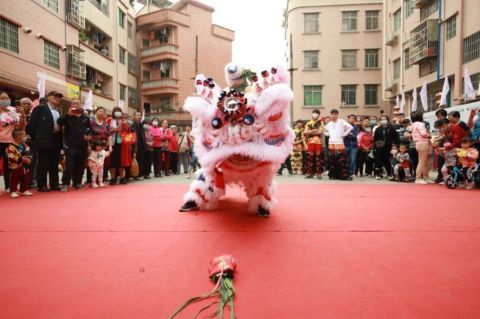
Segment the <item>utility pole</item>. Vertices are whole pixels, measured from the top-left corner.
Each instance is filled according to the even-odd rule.
[[[290,59],[290,66],[288,70],[290,73],[290,86],[293,92],[293,72],[297,70],[297,68],[293,68],[293,47],[292,34],[290,34],[290,40],[289,38],[290,46],[290,55],[289,53]],[[293,128],[293,121],[294,123],[293,114],[294,116],[293,110],[294,104],[293,99],[290,103],[290,115],[291,125]]]

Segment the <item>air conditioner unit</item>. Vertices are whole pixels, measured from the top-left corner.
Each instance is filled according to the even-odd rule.
[[[392,46],[396,44],[398,41],[398,37],[396,33],[389,32],[386,36],[385,44],[388,46]]]

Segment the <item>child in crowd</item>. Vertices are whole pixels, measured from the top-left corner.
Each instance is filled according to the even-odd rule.
[[[112,150],[111,151],[111,146],[109,150],[110,151],[106,151],[102,142],[96,140],[93,144],[93,148],[89,155],[88,160],[88,165],[92,174],[92,182],[91,187],[93,188],[104,187],[103,179],[104,165],[105,158],[109,156]],[[97,182],[97,177],[98,179],[98,185]]]
[[[476,162],[478,158],[478,150],[472,147],[472,140],[468,137],[463,137],[461,140],[461,149],[457,150],[457,155],[459,159],[459,163],[461,166],[464,174],[467,179],[467,189],[473,189],[473,179],[472,172],[476,166]]]
[[[403,170],[405,175],[404,180],[405,182],[409,182],[411,180],[410,167],[410,158],[408,152],[407,145],[403,144],[400,144],[398,151],[395,155],[396,164],[394,166],[394,180],[396,181],[400,181],[401,179],[399,174],[401,169]]]
[[[7,160],[8,158],[9,178],[9,182],[10,196],[13,198],[17,198],[20,196],[18,192],[18,186],[20,183],[20,193],[25,196],[30,196],[34,194],[28,190],[29,182],[30,165],[32,160],[30,149],[26,143],[26,134],[24,130],[14,129],[12,135],[14,142],[9,144],[6,150]]]
[[[447,138],[443,143],[442,148],[439,148],[440,155],[444,157],[444,163],[441,169],[442,174],[445,180],[452,170],[457,164],[457,148],[455,148],[451,142],[451,141],[452,140]],[[445,185],[445,182],[440,183]]]

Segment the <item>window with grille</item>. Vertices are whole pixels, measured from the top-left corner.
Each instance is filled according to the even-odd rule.
[[[453,16],[446,21],[446,40],[448,40],[456,36],[456,16]]]
[[[404,0],[405,15],[405,19],[406,18],[410,17],[413,14],[414,10],[414,0]]]
[[[307,69],[318,69],[319,65],[318,64],[318,52],[320,51],[304,51],[304,68]]]
[[[432,14],[438,10],[438,0],[433,0],[426,6],[420,9],[420,21],[422,21],[427,18]]]
[[[318,107],[322,105],[322,86],[320,85],[310,85],[308,86],[304,86],[304,106]]]
[[[43,4],[47,7],[53,11],[58,12],[58,0],[43,0]]]
[[[18,26],[4,19],[0,18],[0,47],[13,52],[19,53],[18,29]]]
[[[79,28],[85,28],[85,22],[84,5],[84,1],[82,0],[69,0],[68,3],[68,9],[67,18],[70,23]]]
[[[171,100],[172,99],[168,96],[161,96],[159,99],[159,105],[160,111],[162,111],[163,112],[172,110],[173,108]]]
[[[125,101],[126,90],[126,86],[120,83],[119,84],[119,98],[120,100]]]
[[[67,45],[68,59],[68,75],[75,78],[80,79],[86,79],[86,72],[85,55],[84,51],[77,47],[72,45]]]
[[[341,85],[341,101],[343,105],[356,105],[356,95],[357,85]]]
[[[165,27],[157,31],[155,31],[155,37],[161,45],[162,44],[167,44],[169,43],[169,39],[170,29],[171,28]]]
[[[422,77],[434,72],[437,70],[437,59],[431,59],[419,65],[419,76]]]
[[[171,62],[167,60],[168,61],[161,61],[160,64],[160,77],[163,78],[167,78],[171,77]]]
[[[400,57],[393,62],[393,70],[394,68],[393,77],[395,79],[399,79],[400,77]]]
[[[394,20],[394,31],[399,31],[401,27],[401,11],[400,9],[396,11],[393,16]]]
[[[463,43],[464,51],[464,63],[467,63],[474,60],[479,58],[480,56],[480,31],[471,35],[464,39],[464,45]]]
[[[379,11],[366,11],[366,30],[378,30],[379,28]]]
[[[342,30],[343,32],[347,32],[356,31],[357,29],[357,11],[346,11],[342,12]]]
[[[131,22],[127,22],[127,26],[128,38],[131,39],[133,38],[133,26]]]
[[[136,107],[138,107],[137,102],[138,104],[138,97],[136,88],[128,87],[128,103],[130,107],[138,108]]]
[[[125,22],[126,14],[120,9],[118,9],[118,22],[120,27],[123,28],[125,27]]]
[[[342,68],[347,69],[353,68],[357,68],[357,50],[342,50]]]
[[[145,48],[146,48],[150,47],[150,40],[148,39],[143,39],[142,42],[142,47]]]
[[[366,85],[365,86],[365,105],[370,105],[370,106],[374,105],[378,105],[378,85],[376,84],[368,84]]]
[[[304,16],[304,32],[307,33],[318,33],[319,31],[319,13],[305,13]]]
[[[472,83],[472,86],[475,92],[478,90],[480,81],[480,73],[475,73],[477,74],[472,74],[470,75],[470,79]],[[462,94],[466,93],[465,92],[465,79],[466,78],[462,77]]]
[[[404,50],[404,66],[405,70],[409,69],[411,67],[410,60],[410,53],[409,49],[405,49],[407,50]]]
[[[60,48],[56,45],[45,40],[44,41],[44,64],[57,69],[60,69]]]
[[[379,49],[365,49],[365,68],[378,68],[379,66],[378,59],[379,61]]]
[[[137,58],[133,55],[134,54],[128,53],[128,70],[133,74],[137,75],[138,73],[138,62]]]
[[[142,77],[144,81],[149,81],[150,79],[150,72],[148,71],[143,71],[142,73]]]
[[[125,64],[125,56],[126,50],[120,46],[119,47],[119,61],[121,64]]]

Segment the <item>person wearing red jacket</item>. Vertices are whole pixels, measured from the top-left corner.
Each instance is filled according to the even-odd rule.
[[[168,145],[168,149],[170,158],[170,164],[171,170],[173,174],[178,175],[178,169],[179,149],[178,130],[177,126],[173,125],[170,128],[172,135],[170,141]]]
[[[360,132],[357,137],[358,147],[359,147],[358,160],[358,169],[360,176],[364,176],[364,165],[365,167],[365,175],[370,176],[373,172],[373,156],[371,155],[373,144],[373,138],[370,120],[367,118],[363,120],[363,121],[360,127]]]

